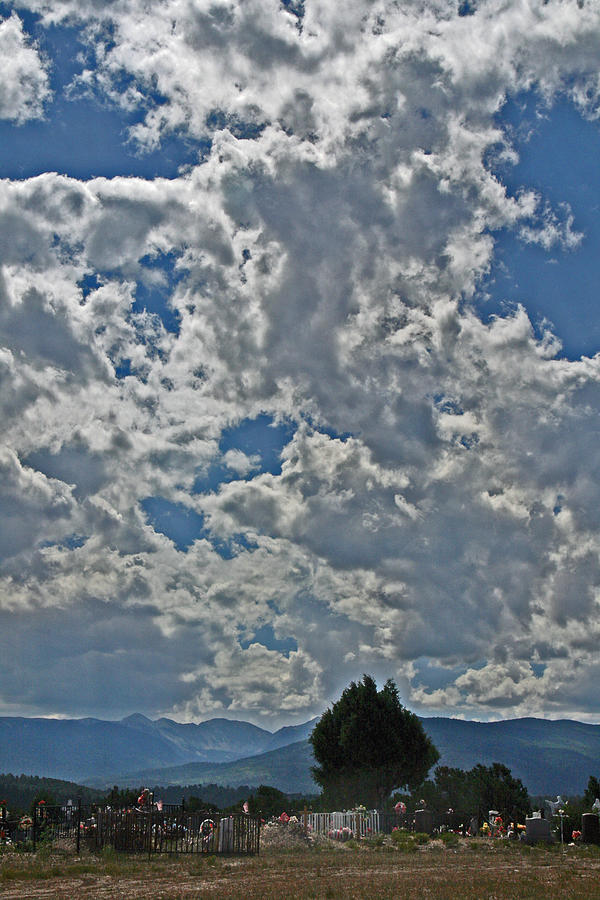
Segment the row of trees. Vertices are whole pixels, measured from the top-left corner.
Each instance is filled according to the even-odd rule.
[[[65,804],[70,797],[75,802],[77,798],[81,798],[83,804],[95,803],[102,795],[100,791],[63,780],[27,775],[0,774],[0,798],[10,810],[23,813],[30,810],[31,806],[43,799],[47,805]]]
[[[425,781],[417,791],[429,809],[442,814],[451,809],[464,821],[468,822],[470,817],[475,815],[480,822],[486,820],[490,810],[494,809],[512,821],[522,822],[531,811],[532,803],[527,790],[520,779],[513,777],[510,769],[500,763],[495,763],[488,767],[480,764],[468,771],[444,766],[436,768],[433,779]]]

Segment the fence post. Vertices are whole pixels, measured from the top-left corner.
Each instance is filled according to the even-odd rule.
[[[303,814],[303,820],[304,830],[305,836],[308,832],[307,821],[307,808],[305,804]]]
[[[33,851],[35,854],[36,850],[37,826],[37,817],[38,807],[39,806],[35,805],[33,815],[33,836],[32,834],[33,841]]]
[[[79,797],[77,803],[77,823],[76,846],[76,852],[78,856],[80,853],[80,843],[81,821],[81,797]]]
[[[151,859],[152,849],[152,836],[153,814],[153,795],[150,795],[149,823],[148,838],[148,856],[149,860]]]

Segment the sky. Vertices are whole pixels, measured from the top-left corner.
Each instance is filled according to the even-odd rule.
[[[403,704],[418,713],[484,720],[532,716],[600,722],[600,456],[600,317],[597,294],[600,271],[600,4],[586,0],[231,0],[30,0],[0,7],[0,715],[119,718],[136,712],[188,722],[225,715],[272,729],[316,716],[362,673],[396,681]]]

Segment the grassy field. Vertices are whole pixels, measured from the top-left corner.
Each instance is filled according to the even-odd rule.
[[[359,898],[439,898],[445,900],[519,900],[523,898],[555,897],[579,899],[600,898],[600,847],[569,848],[563,854],[560,847],[530,848],[503,841],[469,840],[448,847],[440,842],[400,846],[387,841],[378,847],[375,842],[337,846],[266,846],[256,858],[181,857],[141,858],[119,856],[113,853],[76,857],[63,850],[48,850],[36,856],[7,852],[0,853],[0,897],[4,900],[27,898],[193,898],[267,898]]]

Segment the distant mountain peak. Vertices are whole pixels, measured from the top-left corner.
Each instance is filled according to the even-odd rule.
[[[154,723],[152,720],[140,713],[134,713],[120,720],[121,724],[125,725],[129,727],[144,728],[153,727]]]

